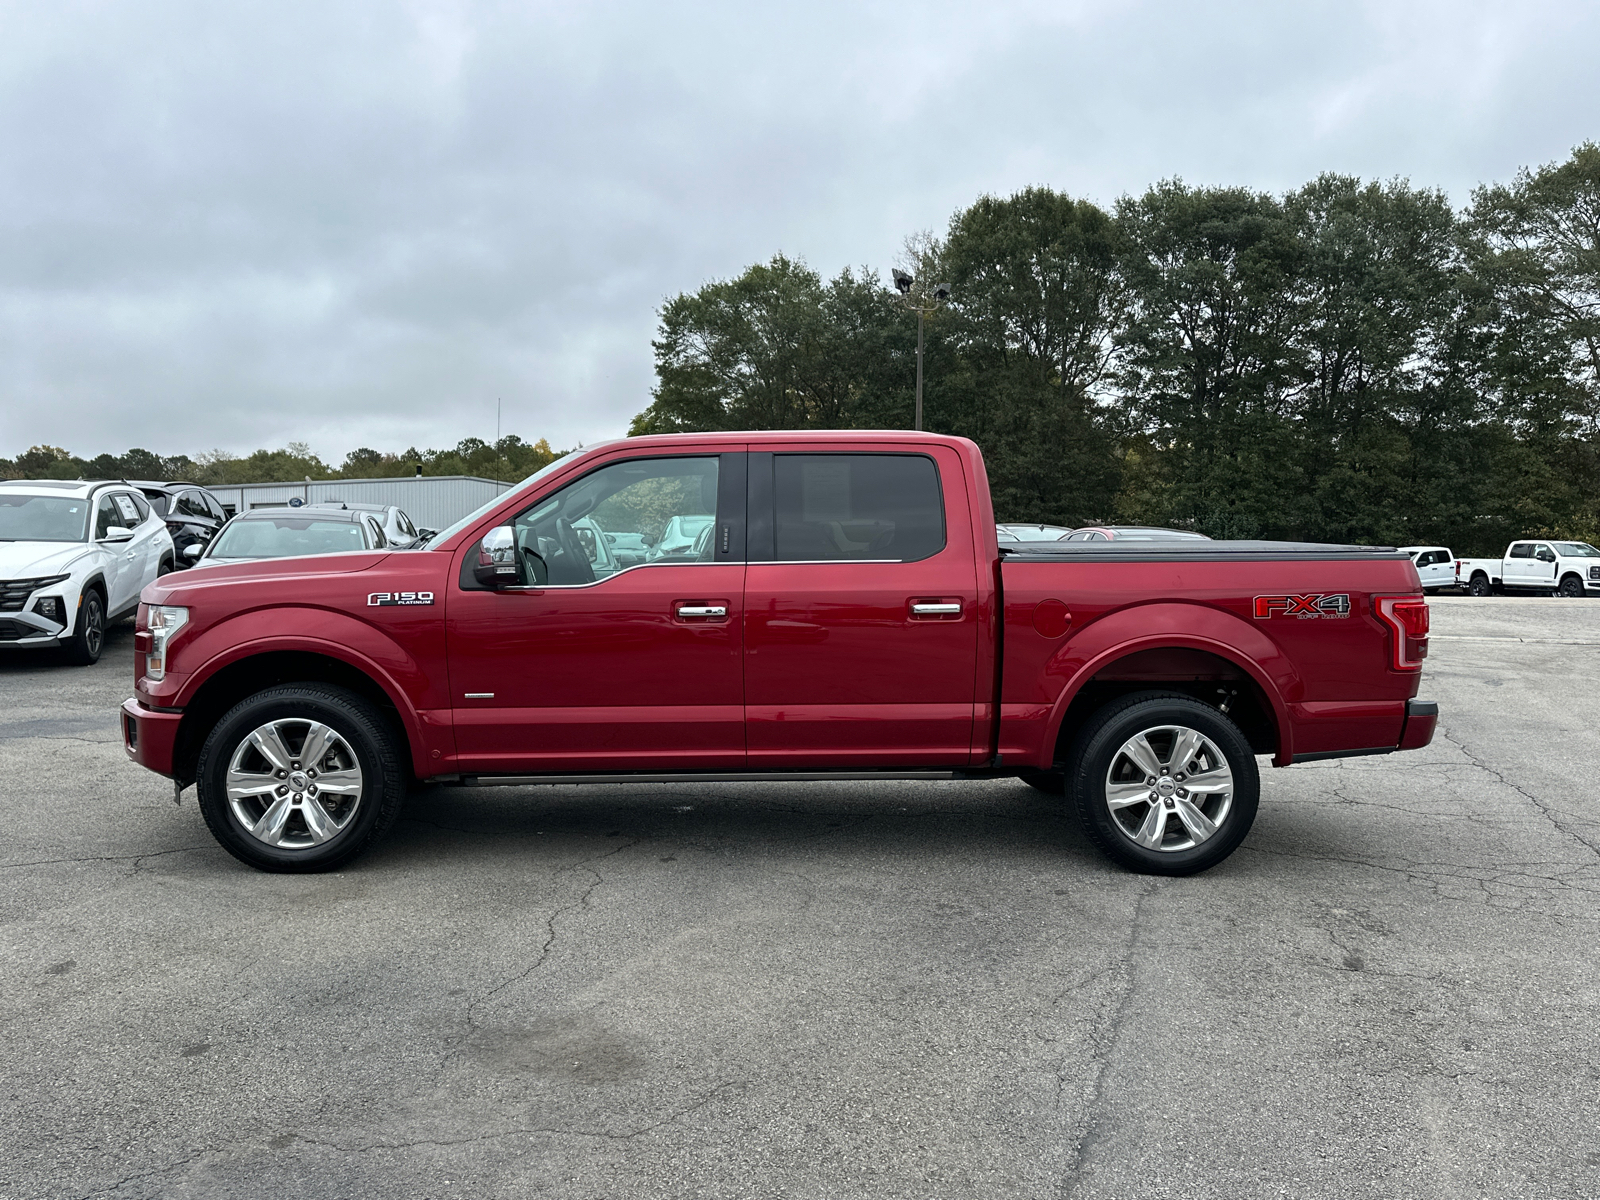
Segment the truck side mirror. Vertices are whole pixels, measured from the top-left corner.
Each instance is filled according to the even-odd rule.
[[[1542,549],[1538,551],[1536,556],[1539,561],[1547,563],[1551,563],[1555,561],[1555,556],[1550,550]]]
[[[518,575],[518,566],[516,558],[515,530],[509,526],[501,526],[490,530],[482,539],[477,549],[477,561],[474,567],[474,577],[480,585],[493,590],[516,584]]]

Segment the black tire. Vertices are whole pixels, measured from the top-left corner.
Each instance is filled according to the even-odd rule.
[[[1559,595],[1566,598],[1582,598],[1586,593],[1585,584],[1579,576],[1569,574],[1561,580],[1558,590]]]
[[[1487,576],[1480,573],[1473,576],[1468,587],[1468,594],[1477,597],[1485,597],[1492,594],[1492,589]]]
[[[1103,707],[1089,719],[1075,737],[1068,758],[1067,787],[1087,834],[1109,857],[1129,869],[1148,874],[1179,876],[1206,870],[1227,858],[1245,838],[1255,818],[1259,799],[1259,774],[1252,750],[1238,727],[1222,711],[1182,694],[1144,692],[1126,696]],[[1158,785],[1164,790],[1155,804],[1137,799],[1113,812],[1106,794],[1113,767],[1121,771],[1133,763],[1122,755],[1124,746],[1141,733],[1152,734],[1145,747],[1170,754],[1178,739],[1166,732],[1176,727],[1196,731],[1205,743],[1189,756],[1190,763],[1220,756],[1231,775],[1231,786],[1196,805],[1206,824],[1216,816],[1215,830],[1198,842],[1178,806],[1186,799],[1183,772],[1167,760]],[[1170,847],[1158,849],[1136,843],[1134,831],[1156,821],[1154,838]],[[1143,791],[1144,782],[1130,779],[1122,784]],[[1213,764],[1203,773],[1211,775],[1219,764]]]
[[[1056,797],[1063,797],[1066,793],[1066,778],[1060,770],[1050,770],[1020,776],[1021,781],[1038,791]]]
[[[81,596],[74,632],[63,647],[67,661],[75,665],[86,666],[95,664],[101,656],[104,647],[107,622],[104,599],[96,588],[89,588]]]
[[[274,686],[243,700],[227,712],[207,736],[199,756],[196,781],[199,807],[214,837],[234,857],[258,870],[289,873],[321,872],[340,868],[360,856],[391,827],[403,806],[408,780],[402,740],[374,707],[356,694],[330,685],[309,683]],[[227,776],[236,752],[251,755],[259,752],[240,749],[252,733],[277,720],[283,722],[283,744],[298,754],[292,740],[299,724],[314,721],[326,726],[343,741],[335,753],[351,756],[360,773],[359,792],[343,827],[319,844],[280,847],[255,837],[236,813],[227,793]],[[303,829],[307,840],[313,836],[305,814],[291,811],[283,827],[286,838]],[[320,803],[309,794],[299,793],[305,799],[295,807]],[[318,813],[332,812],[325,803]]]
[[[166,557],[162,557],[158,564],[157,576],[158,578],[172,572],[175,568],[173,559]]]

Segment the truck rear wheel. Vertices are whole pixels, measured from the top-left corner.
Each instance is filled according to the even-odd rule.
[[[1080,730],[1068,758],[1067,787],[1087,833],[1108,856],[1131,870],[1159,875],[1186,875],[1205,870],[1228,857],[1248,833],[1258,808],[1259,774],[1251,747],[1237,726],[1219,710],[1185,695],[1146,692],[1127,696],[1100,709]]]
[[[1488,577],[1480,572],[1471,578],[1468,589],[1470,596],[1485,597],[1492,594],[1492,589]]]
[[[406,792],[407,775],[397,739],[379,713],[362,698],[341,688],[318,684],[275,686],[245,699],[228,711],[206,738],[199,757],[196,782],[200,809],[213,835],[230,854],[257,869],[274,872],[315,872],[339,868],[359,856],[395,822]]]

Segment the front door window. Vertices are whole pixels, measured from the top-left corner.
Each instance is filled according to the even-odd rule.
[[[524,586],[589,586],[633,567],[649,565],[683,565],[715,562],[713,527],[717,519],[719,458],[701,457],[629,460],[604,467],[527,509],[513,520]]]

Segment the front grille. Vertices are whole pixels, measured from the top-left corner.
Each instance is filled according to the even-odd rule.
[[[41,587],[64,580],[67,576],[53,576],[7,580],[0,580],[0,612],[20,612],[28,596],[34,591]]]

